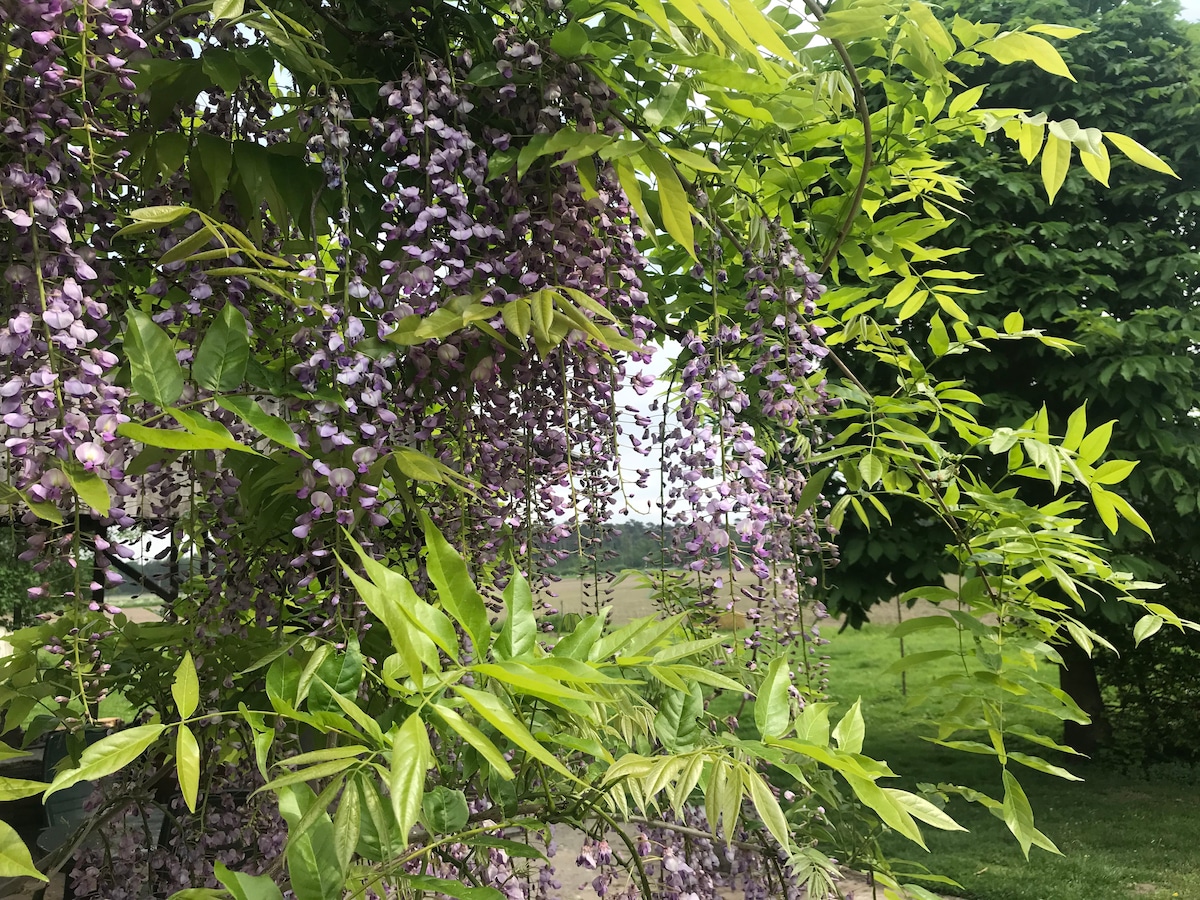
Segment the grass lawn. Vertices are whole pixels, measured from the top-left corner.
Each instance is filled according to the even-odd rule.
[[[1123,771],[1117,758],[1092,762],[1066,757],[1052,760],[1085,779],[1084,783],[1069,782],[1018,767],[1016,772],[1031,800],[1038,826],[1065,854],[1061,857],[1033,848],[1028,863],[1002,822],[977,805],[953,800],[948,810],[971,834],[947,833],[925,829],[931,854],[902,839],[889,839],[886,845],[893,855],[917,861],[960,882],[963,890],[937,889],[977,900],[1112,900],[1128,898],[1200,900],[1200,771],[1187,769],[1159,772]],[[865,753],[888,762],[910,788],[917,782],[954,782],[1001,796],[995,758],[946,750],[920,739],[931,732],[929,712],[954,701],[953,697],[934,697],[929,707],[907,710],[898,675],[883,672],[898,656],[898,642],[888,637],[889,628],[868,625],[861,631],[831,635],[830,688],[841,710],[862,696],[867,728]],[[908,673],[908,697],[913,697],[936,676],[947,672],[951,662],[937,661],[928,672],[916,668]],[[929,632],[906,639],[908,653],[948,646],[946,632]]]

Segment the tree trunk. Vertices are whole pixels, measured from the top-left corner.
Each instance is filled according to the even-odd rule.
[[[1112,729],[1106,713],[1093,661],[1075,642],[1069,641],[1057,648],[1063,660],[1063,665],[1060,671],[1060,687],[1091,717],[1091,723],[1086,725],[1070,721],[1064,721],[1064,743],[1081,753],[1090,755],[1110,741]]]

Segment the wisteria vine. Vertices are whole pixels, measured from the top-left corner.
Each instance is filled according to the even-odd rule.
[[[56,698],[70,724],[92,716],[115,682],[103,650],[119,639],[105,595],[134,553],[128,529],[161,534],[188,557],[169,618],[192,625],[201,644],[248,627],[304,624],[314,634],[337,637],[366,629],[366,610],[340,575],[348,532],[380,555],[406,558],[421,585],[414,507],[427,511],[482,578],[502,588],[515,567],[546,580],[587,526],[605,523],[624,507],[622,436],[647,460],[634,466],[641,489],[661,461],[673,563],[701,573],[728,567],[729,596],[712,593],[704,604],[732,612],[742,593],[755,628],[746,650],[820,642],[803,620],[804,597],[820,550],[818,517],[795,508],[804,484],[805,438],[826,408],[819,329],[807,323],[823,288],[780,228],[772,228],[765,253],[741,252],[739,283],[750,328],[716,314],[701,328],[679,335],[649,310],[646,229],[611,160],[594,154],[523,156],[534,141],[562,134],[620,136],[626,127],[609,110],[613,88],[510,26],[500,30],[479,61],[466,49],[441,58],[420,52],[369,100],[332,83],[294,97],[290,121],[254,78],[215,76],[206,89],[168,101],[172,67],[194,63],[196,46],[253,49],[258,39],[168,2],[3,0],[0,23],[8,33],[0,66],[0,240],[4,250],[3,412],[7,511],[26,529],[26,559],[43,568],[66,557],[77,571],[75,590],[48,603],[70,623],[50,650],[73,685]],[[147,866],[179,888],[202,881],[212,859],[240,863],[229,842],[271,814],[238,805],[236,772],[203,815],[191,818],[173,801],[174,836],[151,854],[132,837],[80,854],[73,875],[77,896],[157,896],[166,886],[132,874]],[[716,898],[726,885],[716,847],[664,826],[638,836],[638,855],[657,858],[657,895],[672,900]],[[132,308],[168,337],[186,380],[169,410],[147,400],[128,368]],[[194,377],[203,342],[223,315],[245,327],[250,361],[239,383],[201,385]],[[213,449],[171,453],[129,437],[128,423],[173,431],[197,417],[266,457]],[[645,368],[654,346],[675,336],[683,348],[677,384],[656,411],[618,406],[618,390],[657,391]],[[473,874],[515,900],[555,896],[558,873],[548,864],[517,875],[498,849]],[[209,220],[194,214],[131,237],[117,233],[133,209],[206,205]],[[283,159],[313,187],[299,205],[270,174],[260,202],[248,172]],[[613,892],[612,851],[588,842],[575,864],[592,872],[598,896]],[[713,236],[713,265],[691,274],[715,293],[732,289],[719,256],[734,249]],[[765,896],[767,867],[750,855],[736,865],[750,897]],[[256,237],[271,266],[246,247],[225,245],[212,220]],[[227,163],[170,165],[179,147],[232,154]],[[400,463],[419,453],[460,478],[413,474]],[[614,350],[588,330],[609,321],[628,349]],[[286,267],[291,304],[267,289]],[[251,488],[263,474],[261,458],[273,466],[269,492]],[[282,437],[254,424],[270,416],[286,424]],[[591,304],[553,307],[574,291]],[[763,434],[797,436],[766,445]],[[257,856],[264,869],[279,847]]]

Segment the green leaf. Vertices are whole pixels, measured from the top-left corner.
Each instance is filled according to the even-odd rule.
[[[332,822],[328,814],[309,788],[301,785],[285,787],[276,791],[280,814],[288,824],[289,834],[286,855],[291,886],[296,900],[340,900],[344,895],[345,876],[339,864]],[[305,819],[313,822],[304,828]],[[312,812],[317,805],[315,820]]]
[[[1028,33],[1018,32],[1005,32],[993,39],[983,41],[975,45],[974,50],[991,56],[998,62],[1006,65],[1021,61],[1032,61],[1039,67],[1046,71],[1076,81],[1056,48],[1044,39]]]
[[[502,754],[492,741],[475,726],[466,720],[454,710],[441,704],[433,703],[431,707],[451,728],[482,756],[503,779],[510,780],[516,776]]]
[[[0,777],[0,802],[9,802],[42,793],[49,785],[45,782],[15,778]]]
[[[550,49],[564,58],[578,57],[584,53],[589,43],[588,31],[576,20],[572,20],[563,28],[556,30],[550,41]]]
[[[701,733],[698,717],[703,714],[703,693],[697,684],[693,684],[690,690],[675,690],[667,692],[658,705],[658,713],[654,721],[655,733],[665,748],[673,753],[688,751],[696,746]]]
[[[696,259],[694,230],[691,219],[692,208],[674,167],[662,153],[652,147],[644,147],[640,156],[648,165],[656,180],[664,229],[690,257]]]
[[[135,210],[129,213],[130,218],[134,220],[133,224],[125,226],[117,232],[118,237],[157,229],[170,225],[194,212],[193,208],[180,206],[154,206]]]
[[[219,860],[214,863],[214,874],[217,879],[229,892],[235,900],[282,900],[282,892],[268,875],[255,876],[230,870]]]
[[[519,339],[526,346],[529,337],[532,321],[531,303],[529,299],[522,297],[504,304],[501,308],[501,315],[508,334]]]
[[[236,390],[244,381],[250,353],[248,326],[244,317],[232,304],[227,303],[220,315],[207,331],[195,355],[192,372],[197,384],[215,392],[227,392]]]
[[[137,758],[158,739],[166,727],[162,724],[149,724],[134,727],[118,732],[88,746],[83,752],[78,767],[60,772],[46,792],[46,797],[85,781],[93,781],[116,772]]]
[[[1134,633],[1135,645],[1139,645],[1143,641],[1154,635],[1161,629],[1164,624],[1164,619],[1160,616],[1151,613],[1145,615],[1138,620],[1135,624],[1133,632]]]
[[[783,736],[789,729],[791,717],[789,690],[791,682],[788,660],[785,656],[779,656],[771,661],[767,673],[759,690],[754,706],[754,721],[762,738]]]
[[[1064,449],[1072,451],[1078,450],[1086,432],[1086,403],[1074,411],[1069,418],[1067,429],[1062,445]]]
[[[1079,781],[1083,780],[1062,767],[1054,765],[1042,758],[1018,752],[1008,751],[1007,758],[1040,772],[1071,781]]]
[[[948,815],[932,803],[925,799],[909,792],[885,787],[883,791],[911,815],[934,827],[944,830],[953,831],[968,831]]]
[[[751,799],[759,816],[779,845],[786,850],[790,850],[791,844],[787,821],[772,790],[757,772],[746,772],[746,780]]]
[[[1106,146],[1099,144],[1089,151],[1080,148],[1080,160],[1084,166],[1085,170],[1106,187],[1109,187],[1109,178],[1111,170],[1111,161]]]
[[[514,572],[504,592],[504,600],[507,614],[499,636],[493,649],[498,659],[511,659],[527,655],[531,652],[535,644],[537,625],[533,610],[532,593],[528,582],[520,571],[514,567]]]
[[[458,832],[467,824],[469,817],[469,809],[465,795],[461,790],[451,789],[443,785],[437,785],[425,795],[422,804],[422,814],[433,835],[440,835]]]
[[[1079,462],[1086,465],[1091,465],[1100,458],[1108,447],[1116,420],[1111,420],[1099,426],[1088,434],[1080,443],[1078,455]]]
[[[860,776],[843,773],[843,776],[861,802],[871,809],[890,827],[922,847],[926,846],[918,826],[909,813],[902,805],[871,780]]]
[[[491,630],[487,609],[469,573],[465,562],[436,527],[428,516],[421,513],[427,553],[426,560],[429,577],[438,591],[438,600],[451,616],[456,619],[473,642],[476,657],[483,657],[491,643]]]
[[[241,395],[218,396],[217,401],[219,406],[237,415],[241,420],[275,443],[300,453],[307,457],[308,453],[301,447],[294,431],[283,419],[267,413],[258,402],[250,397]]]
[[[111,507],[111,497],[108,484],[95,473],[81,470],[69,465],[65,468],[67,476],[73,488],[81,501],[102,516],[107,517]]]
[[[176,747],[176,760],[177,776],[183,798],[189,810],[194,813],[196,809],[201,763],[198,741],[188,726],[181,724],[178,728]]]
[[[341,868],[346,871],[352,861],[361,836],[361,813],[357,780],[351,779],[346,784],[340,797],[337,810],[334,817],[333,826],[335,841],[335,848]]]
[[[681,123],[688,110],[688,105],[691,94],[690,88],[679,82],[670,82],[661,87],[658,94],[645,108],[643,114],[646,123],[653,129],[673,129]]]
[[[1028,858],[1030,847],[1034,844],[1055,853],[1059,852],[1053,843],[1034,827],[1033,811],[1025,793],[1017,780],[1006,767],[1003,771],[1004,795],[1001,811],[1004,821],[1018,841],[1026,858]]]
[[[729,0],[730,9],[736,20],[754,42],[777,56],[799,66],[796,58],[780,37],[775,22],[768,18],[752,0]]]
[[[1103,132],[1104,137],[1114,144],[1126,157],[1140,166],[1178,178],[1179,177],[1169,165],[1155,154],[1135,140],[1124,135],[1114,132]]]
[[[882,478],[883,474],[883,466],[881,460],[871,452],[860,458],[858,467],[864,483],[864,486],[868,488],[874,487]]]
[[[657,234],[654,221],[649,214],[643,198],[641,182],[637,179],[635,170],[629,158],[620,158],[614,163],[622,190],[628,199],[632,209],[637,216],[640,223],[655,244],[657,244]]]
[[[1039,24],[1030,25],[1027,30],[1031,32],[1046,34],[1059,39],[1070,39],[1079,35],[1088,33],[1088,30],[1069,26],[1054,24]]]
[[[118,428],[119,434],[150,447],[155,447],[172,450],[194,451],[199,450],[241,450],[247,452],[254,452],[251,448],[213,432],[198,433],[190,431],[161,428],[151,428],[135,423],[123,423]]]
[[[184,656],[176,670],[171,688],[172,695],[181,719],[189,718],[197,707],[199,702],[199,687],[196,668],[190,651],[186,651]]]
[[[244,10],[244,0],[215,0],[212,9],[212,13],[214,21],[219,21],[225,19],[235,19],[241,16]]]
[[[396,734],[393,745],[388,785],[390,793],[392,809],[398,825],[397,833],[402,847],[407,847],[409,833],[416,822],[421,809],[426,773],[432,762],[432,753],[424,723],[418,713],[412,713],[405,721]]]
[[[232,167],[232,146],[229,141],[206,132],[198,132],[195,136],[195,146],[187,161],[189,178],[198,197],[197,206],[204,206],[211,211],[215,209],[227,188]],[[240,84],[241,71],[233,59],[229,58],[233,65],[227,68],[222,61],[215,61],[205,70],[223,79],[227,73],[237,78]],[[207,63],[213,55],[213,50],[208,48],[200,58]]]
[[[400,848],[396,840],[397,830],[389,809],[382,801],[375,781],[361,773],[354,779],[361,803],[360,835],[357,853],[367,859],[380,862],[389,860],[399,852]]]
[[[1126,460],[1110,460],[1101,465],[1092,476],[1092,481],[1099,484],[1110,485],[1119,483],[1127,478],[1138,465],[1138,461]]]
[[[492,887],[471,887],[458,880],[444,879],[426,875],[404,875],[403,881],[419,891],[425,891],[457,898],[457,900],[503,900],[505,895],[497,889]]]
[[[16,831],[6,822],[0,819],[0,877],[31,877],[47,883],[48,878],[36,869],[29,850]]]
[[[935,355],[939,357],[944,356],[950,346],[950,340],[946,327],[939,314],[935,312],[930,321],[930,334],[927,340],[928,345]]]
[[[356,700],[358,689],[362,682],[364,671],[364,658],[360,650],[357,638],[350,636],[343,651],[330,654],[318,668],[308,696],[307,705],[310,711],[335,711],[340,707],[331,695],[336,694],[351,701]]]
[[[158,266],[166,266],[187,260],[197,254],[210,255],[205,251],[218,233],[208,224],[173,246],[158,259]],[[183,135],[177,135],[183,140],[180,149],[180,163],[187,149],[186,139]],[[167,169],[173,174],[180,166],[173,162]],[[160,144],[159,157],[162,162],[161,142],[167,135],[163,134],[159,139]]]
[[[1064,181],[1071,162],[1072,144],[1051,133],[1046,135],[1046,144],[1042,152],[1041,175],[1050,202],[1052,204]]]
[[[1124,498],[1119,495],[1110,492],[1108,495],[1111,503],[1116,513],[1152,537],[1153,534],[1149,526],[1142,517]]]
[[[474,708],[479,715],[515,745],[545,765],[574,780],[574,776],[551,751],[537,741],[522,721],[515,716],[511,709],[492,694],[455,684],[453,689]]]
[[[125,353],[130,363],[132,387],[136,393],[149,402],[163,408],[173,405],[182,395],[184,384],[183,371],[176,357],[171,340],[164,331],[140,310],[131,309],[128,314],[124,341]]]
[[[861,699],[860,697],[833,730],[833,738],[837,741],[839,749],[845,752],[856,754],[861,753],[865,734],[865,726],[861,711]]]

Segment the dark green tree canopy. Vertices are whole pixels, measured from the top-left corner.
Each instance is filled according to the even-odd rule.
[[[1015,427],[1046,406],[1052,431],[1064,433],[1070,413],[1085,401],[1091,425],[1114,420],[1112,446],[1142,462],[1120,489],[1145,515],[1160,543],[1195,542],[1200,464],[1200,372],[1194,359],[1200,328],[1195,299],[1200,288],[1200,254],[1195,245],[1200,209],[1200,91],[1197,27],[1181,20],[1177,3],[1135,0],[1113,5],[1034,0],[1025,3],[951,3],[943,14],[986,18],[1017,29],[1035,20],[1058,22],[1087,30],[1063,45],[1063,56],[1077,80],[1045,79],[1035,68],[988,65],[962,74],[968,85],[984,85],[987,105],[1037,108],[1056,120],[1076,116],[1101,130],[1123,132],[1169,159],[1178,179],[1113,158],[1110,189],[1075,169],[1051,204],[1037,162],[1028,164],[1016,145],[961,143],[955,153],[970,199],[964,215],[936,239],[944,247],[964,248],[954,258],[956,267],[981,275],[969,284],[980,291],[959,301],[974,322],[998,328],[1013,309],[1020,310],[1026,325],[1079,343],[1071,354],[1029,340],[994,344],[987,351],[945,356],[930,371],[945,380],[965,379],[984,400],[977,412],[988,425]],[[949,539],[943,525],[929,517],[894,515],[895,528],[882,523],[871,532],[847,518],[841,566],[827,574],[831,600],[860,621],[871,605],[946,571],[940,549]],[[1144,567],[1162,573],[1152,542],[1125,526],[1114,539]],[[919,325],[910,338],[923,339]]]

